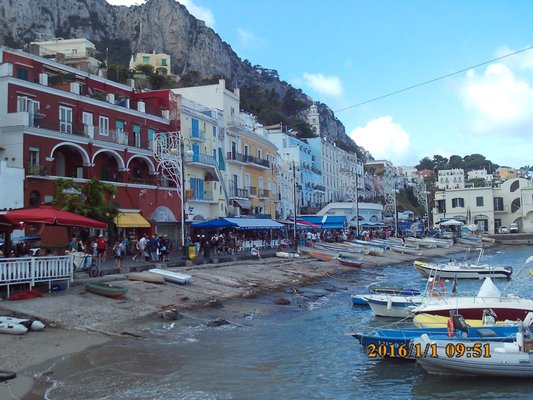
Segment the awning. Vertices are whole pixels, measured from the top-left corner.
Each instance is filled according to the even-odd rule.
[[[346,217],[344,216],[317,215],[299,215],[297,219],[299,223],[304,223],[311,224],[315,225],[319,227],[318,229],[340,229],[344,228],[345,224]]]
[[[151,228],[150,222],[145,219],[141,214],[134,212],[128,212],[126,213],[120,213],[115,219],[115,223],[117,227],[122,228]]]
[[[243,209],[251,209],[251,201],[246,199],[233,199],[235,205]]]
[[[250,230],[255,229],[255,230],[276,229],[280,229],[284,228],[284,225],[275,221],[271,219],[253,218],[223,218],[227,221],[231,223],[236,224],[238,229],[246,230]]]

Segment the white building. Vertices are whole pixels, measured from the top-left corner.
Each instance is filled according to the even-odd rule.
[[[433,221],[437,222],[441,220],[453,218],[463,222],[467,225],[473,224],[477,225],[480,231],[491,234],[498,232],[500,226],[508,226],[512,223],[517,223],[520,232],[533,233],[533,182],[522,178],[514,178],[504,182],[498,187],[484,187],[460,189],[451,189],[443,191],[435,191],[435,207],[433,211]]]
[[[462,169],[452,169],[450,170],[439,170],[438,174],[437,189],[464,189],[465,185],[464,170]]]
[[[479,179],[483,179],[486,183],[487,184],[491,184],[493,180],[493,175],[487,173],[486,169],[481,169],[477,170],[473,170],[468,172],[467,175],[467,180]]]

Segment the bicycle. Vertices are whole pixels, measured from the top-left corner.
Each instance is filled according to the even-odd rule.
[[[100,273],[98,264],[94,260],[92,255],[88,254],[82,254],[74,258],[74,271],[81,267],[81,271],[88,273],[90,277],[97,277]],[[76,259],[78,259],[80,263],[76,264]]]

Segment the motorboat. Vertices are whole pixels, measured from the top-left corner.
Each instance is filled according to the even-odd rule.
[[[418,328],[441,328],[446,327],[449,319],[449,317],[439,315],[425,314],[418,314],[413,317],[413,324]],[[465,319],[465,323],[472,327],[493,326],[491,325],[504,326],[517,325],[520,321],[513,320],[497,321],[484,318],[486,314],[486,311],[490,312],[491,310],[483,310],[483,315],[478,319]]]
[[[400,285],[386,282],[376,282],[367,286],[370,293],[368,294],[355,294],[351,296],[352,305],[364,305],[369,306],[368,301],[364,298],[370,294],[385,294],[405,296],[416,296],[421,294],[419,290],[415,288],[405,287],[404,285]]]
[[[368,347],[377,351],[380,357],[416,358],[418,352],[421,356],[422,349],[410,345],[411,340],[418,338],[425,333],[431,340],[447,340],[451,342],[459,340],[466,340],[478,342],[483,341],[514,342],[516,334],[520,328],[518,325],[508,326],[472,327],[466,325],[464,323],[452,325],[452,328],[445,327],[433,328],[412,328],[380,329],[367,333],[353,333],[352,336],[358,340],[362,346]],[[454,316],[459,320],[460,316]]]
[[[469,339],[454,341],[443,339],[433,339],[425,334],[411,342],[414,347],[424,349],[429,349],[431,356],[417,358],[417,362],[430,374],[445,375],[458,375],[463,376],[467,375],[518,378],[533,378],[533,339],[528,328],[524,326],[516,334],[513,342],[482,341]]]
[[[399,318],[412,318],[414,315],[413,310],[417,307],[421,305],[424,298],[422,295],[401,295],[379,294],[370,294],[363,297],[368,303],[373,312],[377,316]]]
[[[416,315],[424,313],[429,314],[445,316],[449,316],[451,312],[457,312],[467,319],[479,319],[483,314],[483,310],[490,309],[495,313],[497,321],[524,319],[528,313],[533,311],[533,300],[522,298],[514,294],[503,295],[495,285],[490,277],[486,277],[477,295],[473,296],[452,296],[448,297],[438,296],[429,296],[425,298],[424,302],[412,310]]]
[[[509,266],[497,266],[486,264],[480,264],[479,262],[483,254],[483,249],[481,249],[477,261],[473,263],[466,261],[459,261],[451,260],[446,263],[430,263],[419,261],[414,261],[414,266],[419,273],[424,277],[437,276],[444,279],[481,279],[488,276],[492,278],[503,278],[510,279],[513,272],[513,268]]]

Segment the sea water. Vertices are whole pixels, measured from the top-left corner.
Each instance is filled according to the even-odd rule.
[[[373,327],[394,326],[395,320],[374,317],[369,308],[351,305],[350,294],[365,292],[367,284],[377,281],[393,282],[423,289],[425,282],[411,264],[359,269],[338,279],[326,280],[312,287],[287,289],[283,294],[226,302],[223,308],[187,313],[187,317],[177,321],[154,320],[134,328],[144,339],[115,340],[59,361],[51,367],[45,398],[57,400],[84,399],[128,400],[137,399],[228,399],[447,399],[454,398],[477,399],[516,399],[533,398],[533,382],[526,380],[499,379],[490,377],[446,377],[429,375],[413,361],[384,359],[369,359],[358,343],[349,333],[355,331],[370,331]],[[494,265],[513,266],[516,275],[512,285],[523,286],[519,294],[524,297],[532,297],[527,268],[518,273],[522,264],[533,252],[530,246],[499,248],[487,251],[483,261]],[[458,293],[476,292],[482,282],[476,280],[459,280]],[[204,321],[225,316],[232,324],[209,328]],[[291,299],[290,306],[274,305],[273,300],[280,297]],[[509,281],[499,279],[494,281],[501,290]],[[196,290],[193,283],[189,290]]]

